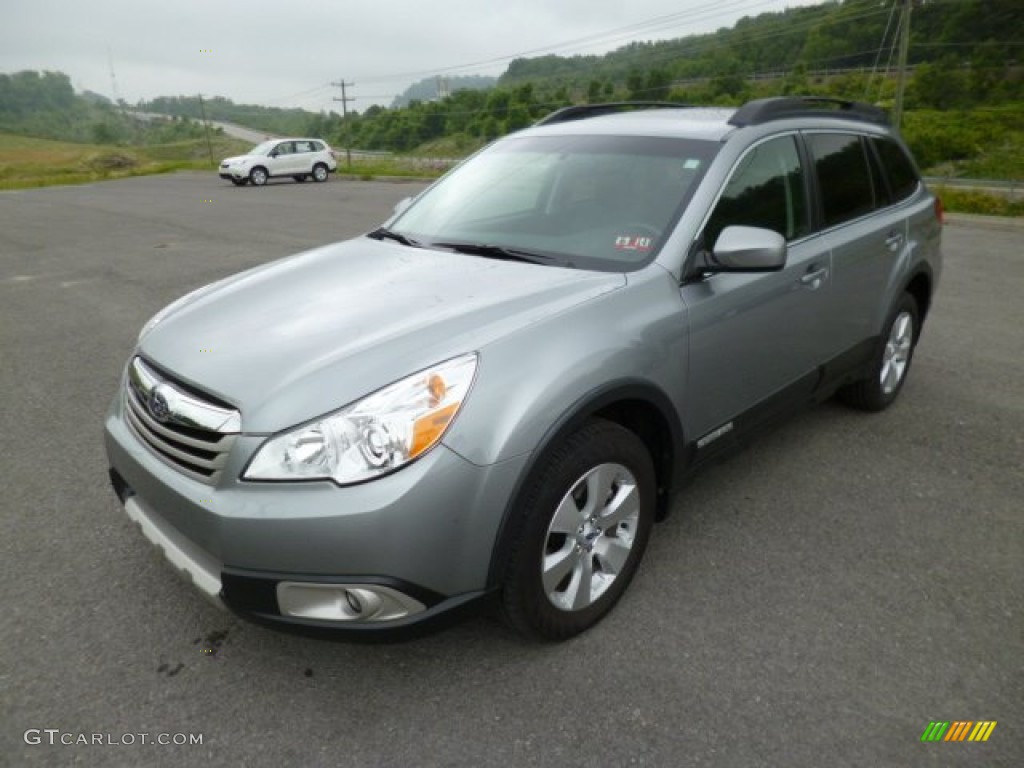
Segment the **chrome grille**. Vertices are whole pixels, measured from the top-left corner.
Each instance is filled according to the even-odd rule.
[[[136,356],[129,365],[125,395],[125,419],[138,438],[157,456],[191,478],[213,485],[220,475],[241,425],[240,412],[208,401],[159,373]]]

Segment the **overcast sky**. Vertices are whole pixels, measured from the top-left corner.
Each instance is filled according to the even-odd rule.
[[[342,79],[355,84],[350,90],[360,111],[373,103],[387,104],[411,83],[436,74],[501,74],[512,58],[547,54],[601,53],[635,41],[680,37],[730,26],[740,17],[818,2],[815,0],[479,0],[162,0],[3,0],[0,18],[0,73],[27,69],[64,71],[78,90],[88,89],[112,97],[111,61],[118,95],[130,103],[163,95],[199,94],[225,96],[236,102],[320,110],[341,109],[331,98],[341,93],[329,83]]]

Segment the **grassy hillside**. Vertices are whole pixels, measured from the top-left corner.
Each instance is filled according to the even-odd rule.
[[[211,166],[206,141],[196,140],[130,147],[64,142],[0,133],[0,189],[15,189],[88,182],[189,169],[213,171],[219,159],[248,150],[249,143],[220,136],[213,140],[214,162]],[[926,111],[908,113],[904,131],[929,176],[1024,179],[1024,124],[1019,119],[1021,107],[1014,105],[982,112],[948,112]],[[475,150],[481,142],[448,138],[426,143],[408,155],[356,156],[350,168],[342,158],[338,173],[366,179],[384,176],[436,177],[450,166],[452,160]],[[949,211],[1014,216],[1024,215],[1024,201],[978,191],[941,186],[937,189]]]
[[[123,147],[65,142],[0,133],[0,189],[14,189],[64,184],[71,184],[188,169],[213,170],[205,141],[194,140],[137,147]],[[249,147],[249,143],[218,136],[212,143],[215,165],[223,157],[243,152]]]
[[[901,131],[927,175],[984,179],[999,179],[1024,182],[1024,103],[1019,102],[968,110],[911,110],[905,116]]]

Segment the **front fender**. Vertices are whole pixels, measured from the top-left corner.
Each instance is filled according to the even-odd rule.
[[[621,290],[603,294],[495,340],[480,350],[479,366],[471,394],[444,441],[447,446],[474,464],[488,465],[526,453],[536,452],[554,427],[604,390],[636,385],[660,394],[651,397],[678,423],[687,368],[688,327],[686,309],[675,282],[661,266],[653,265],[629,276],[629,284]]]

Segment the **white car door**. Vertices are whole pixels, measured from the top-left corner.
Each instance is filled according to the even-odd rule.
[[[282,141],[272,150],[268,157],[268,171],[271,176],[281,176],[293,173],[292,169],[295,165],[294,142],[290,141]]]

